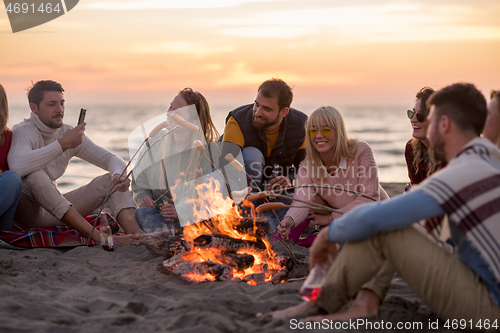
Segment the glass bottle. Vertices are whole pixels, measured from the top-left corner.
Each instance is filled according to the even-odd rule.
[[[272,179],[273,179],[279,176],[279,164],[275,163],[273,166],[272,175]],[[277,198],[273,195],[269,195],[269,199],[275,200]],[[271,191],[272,193],[272,188]]]
[[[319,264],[314,267],[311,270],[305,281],[301,287],[299,293],[304,300],[310,302],[314,302],[317,298],[322,287],[325,281],[325,277],[328,270],[328,266],[324,264]]]
[[[101,212],[100,219],[99,217],[100,223],[100,230],[99,228],[101,239],[101,245],[104,250],[109,251],[114,251],[113,240],[112,231],[110,226],[105,212]]]

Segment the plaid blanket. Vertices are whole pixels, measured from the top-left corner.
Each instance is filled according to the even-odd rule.
[[[40,227],[17,231],[4,231],[0,230],[0,239],[12,245],[26,248],[45,247],[72,247],[86,245],[87,243],[87,238],[80,235],[78,231],[68,226],[56,226],[52,227]],[[113,233],[117,233],[120,227],[114,218],[109,213],[105,213]],[[92,225],[95,223],[97,215],[91,215],[86,217],[87,222]],[[90,240],[89,245],[96,245],[96,241]],[[99,228],[99,222],[97,222],[96,230]]]

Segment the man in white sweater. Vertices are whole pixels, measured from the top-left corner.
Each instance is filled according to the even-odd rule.
[[[61,84],[49,80],[36,82],[28,93],[31,116],[13,127],[13,136],[12,145],[8,155],[8,162],[11,169],[23,177],[23,191],[13,220],[24,228],[63,225],[71,226],[87,238],[93,228],[83,217],[100,207],[125,168],[125,162],[119,157],[96,145],[84,135],[86,122],[74,127],[63,124],[65,101]],[[124,178],[113,187],[117,190],[109,197],[108,202],[113,214],[128,236],[114,237],[114,244],[119,245],[138,244],[140,229],[135,218],[135,204],[132,198],[132,194],[128,189],[130,181]],[[70,160],[74,155],[105,170],[110,172],[94,179],[88,184],[63,195],[57,189],[56,182],[65,172]],[[100,242],[99,234],[95,229],[91,237],[95,241]]]

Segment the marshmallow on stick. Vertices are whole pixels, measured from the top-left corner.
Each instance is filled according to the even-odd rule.
[[[181,126],[191,130],[194,131],[198,131],[199,129],[200,128],[196,125],[187,121],[182,117],[180,115],[173,113],[170,117],[172,120]]]
[[[194,144],[200,152],[204,152],[205,150],[205,148],[203,144],[200,140],[196,140],[195,139]]]
[[[171,123],[168,120],[160,123],[156,126],[153,129],[150,133],[149,136],[149,138],[152,138],[158,134],[158,132],[164,128],[169,127],[167,126]]]
[[[251,187],[246,187],[245,189],[237,191],[232,191],[232,194],[233,198],[245,198],[251,191],[252,190]]]
[[[230,153],[228,153],[225,157],[226,160],[236,168],[240,172],[244,170],[244,168],[242,164],[234,158],[234,156]]]

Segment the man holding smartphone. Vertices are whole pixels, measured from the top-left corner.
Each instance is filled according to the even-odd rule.
[[[32,116],[13,127],[13,142],[8,157],[9,166],[23,178],[23,190],[14,219],[23,228],[63,225],[65,224],[74,228],[86,237],[92,232],[92,226],[85,221],[84,217],[100,207],[115,183],[114,192],[109,198],[108,202],[114,216],[127,234],[134,234],[115,238],[115,245],[127,245],[138,244],[138,234],[142,233],[135,218],[135,204],[132,198],[132,194],[128,189],[130,181],[122,176],[121,182],[117,182],[126,166],[122,159],[92,142],[84,133],[86,123],[82,123],[75,127],[63,124],[65,104],[62,85],[56,82],[47,80],[35,83],[30,90],[28,96]],[[109,172],[109,173],[94,179],[88,184],[63,195],[57,189],[56,182],[65,172],[70,160],[74,155]],[[95,229],[91,237],[95,242],[100,242],[99,234]]]

